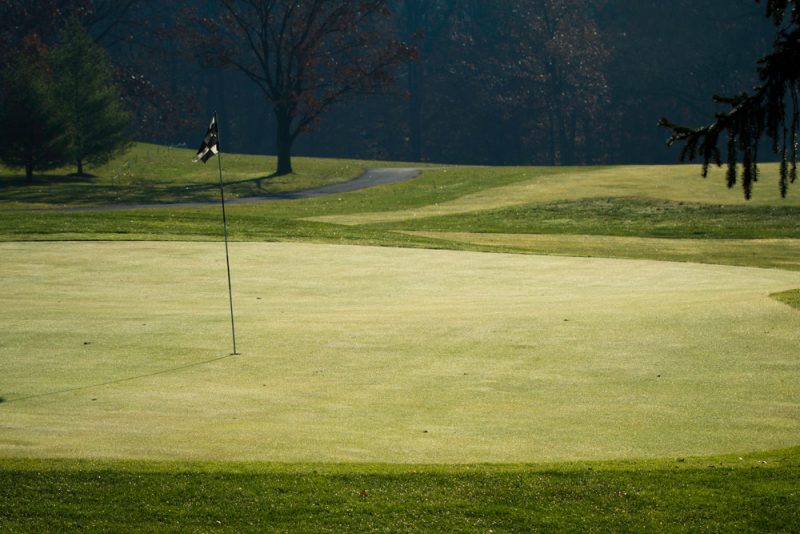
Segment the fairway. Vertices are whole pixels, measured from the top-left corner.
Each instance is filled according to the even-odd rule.
[[[3,260],[0,275],[0,348],[0,456],[33,457],[421,463],[522,462],[678,456],[757,450],[795,445],[800,431],[800,362],[796,344],[800,313],[767,295],[800,287],[800,272],[649,261],[486,254],[466,252],[300,244],[233,243],[231,254],[240,356],[231,357],[223,247],[214,243],[0,243]]]

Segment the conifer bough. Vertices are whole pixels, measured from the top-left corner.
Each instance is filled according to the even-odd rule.
[[[733,97],[714,96],[714,101],[731,106],[730,110],[716,114],[714,122],[705,127],[695,128],[677,125],[665,118],[660,119],[659,125],[672,129],[672,135],[666,143],[670,146],[678,142],[685,142],[680,159],[693,161],[698,157],[702,158],[702,175],[706,177],[709,165],[713,162],[720,167],[723,163],[719,143],[722,134],[727,132],[727,185],[732,188],[738,180],[737,163],[742,165],[742,182],[745,198],[751,199],[753,184],[758,180],[759,142],[765,136],[772,141],[772,150],[780,158],[780,173],[779,184],[781,195],[786,196],[789,185],[797,180],[797,171],[800,119],[800,0],[766,0],[766,14],[779,29],[771,53],[760,60],[758,70],[760,84],[755,87],[752,94],[745,92]]]

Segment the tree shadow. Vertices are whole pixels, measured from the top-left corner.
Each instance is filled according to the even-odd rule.
[[[118,384],[161,375],[179,372],[188,369],[198,367],[240,355],[238,353],[218,357],[206,360],[193,362],[182,365],[136,375],[128,376],[99,383],[95,383],[30,395],[8,399],[1,398],[0,402],[5,402],[10,403],[51,396]]]
[[[255,184],[259,190],[263,190],[263,182],[278,176],[277,172],[266,176],[236,180],[224,181],[224,186],[226,187],[249,184]],[[217,189],[219,186],[219,182],[210,182],[208,183],[183,185],[167,188],[174,191],[187,190],[191,191],[195,190],[208,190]]]
[[[179,184],[142,181],[125,182],[100,180],[97,176],[70,174],[68,175],[36,175],[29,181],[23,176],[0,177],[0,201],[16,202],[26,204],[45,204],[63,206],[83,206],[137,204],[166,204],[190,202],[210,202],[218,199],[219,182],[187,183]],[[275,173],[268,175],[224,182],[226,193],[234,196],[260,196],[266,193],[267,182],[278,175]]]
[[[263,190],[263,182],[279,176],[277,173],[273,173],[265,176],[258,177],[239,180],[225,182],[225,186],[232,186],[246,184],[255,184],[259,190]]]
[[[99,177],[89,174],[83,174],[71,173],[73,174],[55,175],[51,174],[45,175],[35,175],[29,180],[23,175],[18,175],[4,176],[0,177],[0,190],[8,188],[16,188],[34,186],[44,186],[60,184],[89,183],[95,183]]]

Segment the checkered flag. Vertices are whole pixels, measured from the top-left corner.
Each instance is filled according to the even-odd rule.
[[[216,118],[216,113],[212,117],[210,125],[202,143],[198,150],[193,162],[201,161],[204,163],[219,152],[219,143],[218,130]]]

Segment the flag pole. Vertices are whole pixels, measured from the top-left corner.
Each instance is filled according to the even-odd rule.
[[[217,127],[217,140],[218,148],[217,155],[219,174],[221,201],[223,221],[225,246],[226,261],[230,311],[233,349],[232,355],[238,355],[236,344],[234,313],[232,295],[232,289],[228,241],[228,228],[225,207],[224,186],[222,170],[221,155],[222,154],[219,136],[219,129],[216,111],[213,114],[213,120]]]

